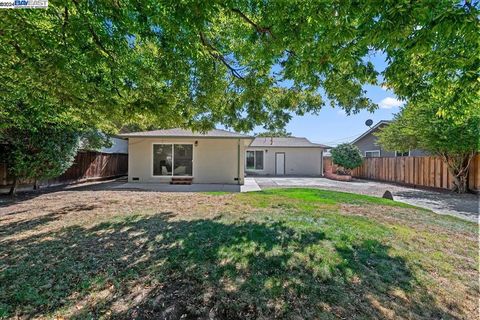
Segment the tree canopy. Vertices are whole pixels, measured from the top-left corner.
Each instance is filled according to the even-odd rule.
[[[292,133],[291,132],[287,132],[286,129],[282,128],[283,129],[279,129],[268,131],[263,132],[256,134],[256,136],[261,137],[291,137],[292,135]]]
[[[458,116],[455,121],[445,117],[437,115],[438,111],[434,104],[415,104],[407,105],[395,117],[393,122],[379,131],[379,143],[387,150],[396,150],[407,151],[410,149],[420,149],[425,150],[434,155],[440,156],[447,164],[455,180],[455,190],[462,192],[466,191],[466,185],[470,162],[476,152],[480,151],[480,115],[476,115],[467,110],[463,110]]]
[[[342,108],[348,113],[374,109],[376,105],[366,97],[363,85],[378,84],[380,74],[368,60],[371,54],[382,52],[387,56],[387,67],[382,73],[384,84],[412,104],[432,102],[438,114],[456,120],[460,108],[474,113],[478,95],[478,3],[474,1],[340,1],[224,1],[130,0],[110,1],[56,0],[50,2],[47,10],[1,10],[0,15],[0,113],[7,105],[55,106],[70,114],[73,120],[108,131],[114,131],[124,125],[167,127],[180,126],[207,130],[218,122],[238,130],[248,131],[258,124],[269,130],[283,126],[292,115],[318,111],[327,103]]]

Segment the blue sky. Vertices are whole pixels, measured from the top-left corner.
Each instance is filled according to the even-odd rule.
[[[321,143],[333,146],[343,142],[348,142],[369,129],[365,124],[366,119],[372,119],[374,123],[383,120],[389,120],[393,118],[394,113],[397,113],[402,102],[398,101],[394,93],[379,86],[365,86],[364,88],[367,92],[367,96],[375,103],[379,104],[379,108],[373,113],[363,111],[357,114],[348,116],[340,109],[336,109],[326,106],[316,115],[308,114],[302,117],[298,116],[294,116],[290,123],[286,126],[286,130],[295,136],[306,137],[313,142]],[[377,54],[370,57],[370,61],[375,65],[376,70],[380,72],[386,68],[385,56],[381,54]],[[253,131],[256,133],[265,131],[260,127]]]

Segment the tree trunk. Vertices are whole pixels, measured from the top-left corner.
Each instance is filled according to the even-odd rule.
[[[16,177],[14,177],[12,185],[9,192],[9,195],[14,196],[16,195],[17,185],[18,187],[18,182]]]
[[[465,176],[465,174],[454,176],[454,186],[453,191],[455,191],[459,193],[466,193],[468,189],[467,182],[468,172]]]
[[[33,188],[34,190],[38,190],[39,188],[38,184],[38,180],[36,179],[34,179]]]
[[[473,152],[464,154],[454,155],[441,154],[448,167],[449,172],[452,174],[454,181],[454,185],[452,190],[458,193],[464,193],[468,191],[468,179],[471,160],[475,157],[475,152]]]

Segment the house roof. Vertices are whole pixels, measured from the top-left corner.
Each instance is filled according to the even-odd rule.
[[[310,142],[307,138],[301,137],[256,137],[249,147],[295,147],[318,148],[325,148],[323,149],[329,148],[328,146],[321,144],[314,143]]]
[[[386,120],[382,120],[380,121],[368,130],[351,142],[351,144],[354,144],[362,139],[369,134],[375,131],[382,125],[388,124],[392,121]]]
[[[173,138],[183,137],[202,138],[252,138],[250,136],[220,129],[214,129],[203,133],[199,132],[195,132],[191,130],[178,128],[174,128],[170,129],[166,129],[149,131],[140,132],[136,132],[121,134],[118,136],[127,138],[144,137],[159,137],[166,138],[164,137]]]

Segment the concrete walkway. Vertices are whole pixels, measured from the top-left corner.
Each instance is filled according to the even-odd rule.
[[[266,188],[285,187],[311,187],[369,195],[381,197],[386,190],[393,192],[394,200],[410,204],[429,209],[439,214],[444,214],[456,216],[466,220],[478,222],[479,216],[479,196],[472,194],[458,194],[446,191],[440,191],[410,188],[402,186],[372,181],[362,180],[357,179],[351,182],[344,182],[331,180],[324,178],[270,177],[255,177],[256,182],[262,189]]]
[[[164,183],[143,183],[129,182],[117,185],[112,188],[114,189],[123,189],[145,191],[168,192],[246,192],[259,191],[261,190],[254,178],[245,178],[244,185],[222,184],[202,184],[180,185],[172,185]]]

